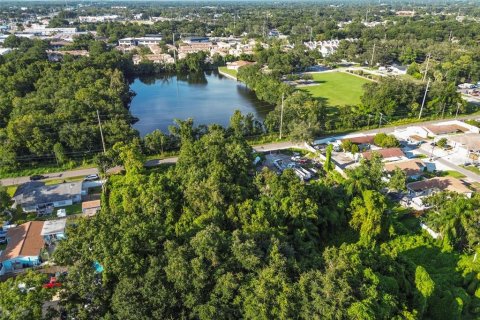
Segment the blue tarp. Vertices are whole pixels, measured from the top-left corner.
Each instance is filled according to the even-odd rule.
[[[104,269],[102,265],[98,262],[96,260],[93,264],[93,266],[96,272],[98,273],[102,273]]]

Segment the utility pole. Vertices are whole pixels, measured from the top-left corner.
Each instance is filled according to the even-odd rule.
[[[281,110],[280,127],[279,138],[282,139],[282,135],[283,121],[284,102],[284,93],[282,93],[282,97]]]
[[[173,31],[173,39],[174,53],[174,61],[176,64],[176,53],[175,38],[175,34]]]
[[[427,56],[427,62],[425,71],[424,76],[422,81],[425,82],[427,75],[429,67],[429,63],[431,56],[430,52]]]
[[[370,64],[370,67],[373,67],[373,62],[375,53],[376,43],[374,43],[373,49],[372,56]]]
[[[430,83],[430,79],[429,77],[427,84],[423,99],[418,119],[420,120],[422,115],[424,106],[426,99]]]
[[[381,126],[383,115],[384,114],[380,113],[379,126],[380,128]]]
[[[98,124],[99,126],[101,137],[103,147],[104,155],[106,152],[106,150],[104,138],[102,128],[101,122],[98,109],[96,110],[97,114]]]
[[[369,130],[370,128],[370,119],[372,115],[368,114],[368,119],[367,126]]]

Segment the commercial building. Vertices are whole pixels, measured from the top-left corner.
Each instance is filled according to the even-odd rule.
[[[147,46],[152,45],[156,45],[160,44],[163,39],[164,38],[160,35],[147,35],[144,37],[132,38],[132,37],[120,39],[119,41],[119,45],[122,46],[137,46],[142,45]]]

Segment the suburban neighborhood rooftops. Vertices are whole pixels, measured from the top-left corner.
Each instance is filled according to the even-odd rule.
[[[243,66],[251,65],[255,63],[253,62],[247,61],[241,60],[240,60],[238,61],[232,62],[227,65],[242,67]]]
[[[425,164],[421,160],[417,159],[412,159],[410,160],[394,162],[387,163],[384,167],[387,172],[391,172],[398,168],[405,172],[407,176],[411,176],[420,174],[423,170],[425,168]]]
[[[476,151],[480,150],[480,134],[476,133],[467,133],[463,135],[457,135],[449,137],[449,140],[453,141],[463,145],[470,150],[472,150]]]
[[[46,186],[43,182],[28,182],[18,187],[13,198],[17,204],[24,206],[30,206],[68,200],[77,195],[81,195],[82,186],[82,182],[72,182]]]
[[[94,200],[90,201],[86,201],[82,203],[82,210],[90,209],[95,208],[99,208],[101,205],[101,201],[99,200]]]
[[[405,155],[403,151],[399,148],[389,148],[385,149],[381,149],[372,151],[363,152],[362,155],[365,159],[369,160],[371,159],[374,152],[379,154],[382,158],[386,159],[391,158],[400,158],[405,157]]]
[[[63,233],[65,229],[66,223],[66,219],[59,219],[55,220],[48,220],[44,222],[43,227],[40,234],[43,236],[53,235],[61,233]]]
[[[469,130],[468,128],[461,126],[457,124],[448,124],[446,125],[434,125],[426,126],[425,128],[431,132],[436,135],[447,134],[461,132],[468,132]]]
[[[355,144],[373,144],[374,142],[374,135],[370,135],[366,136],[362,136],[347,138],[341,140],[342,142],[348,140]]]
[[[465,185],[461,180],[455,178],[449,177],[436,177],[431,179],[420,181],[414,182],[407,184],[407,188],[411,190],[416,192],[428,190],[435,189],[443,191],[450,191],[462,194],[465,193],[471,193],[472,191],[468,188]]]
[[[0,256],[0,263],[20,256],[38,256],[44,245],[44,241],[41,235],[41,231],[44,223],[43,221],[30,221],[14,228],[8,230],[7,237],[9,240],[6,248]]]
[[[411,139],[419,142],[424,141],[428,140],[427,139],[422,137],[418,135],[412,135],[408,137],[411,138]]]

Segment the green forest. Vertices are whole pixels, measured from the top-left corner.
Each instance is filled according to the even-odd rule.
[[[480,237],[477,229],[479,196],[469,199],[457,196],[453,202],[448,194],[440,194],[430,200],[442,215],[442,220],[434,210],[427,218],[447,236],[437,242],[419,230],[418,220],[393,203],[380,191],[385,187],[382,161],[376,156],[349,172],[346,180],[332,171],[313,183],[302,183],[290,169],[279,175],[267,169],[255,173],[252,150],[240,136],[217,126],[211,126],[201,138],[196,137],[192,123],[185,122],[178,127],[182,145],[177,165],[146,170],[138,141],[131,144],[118,143],[114,148],[126,171],[124,175],[112,176],[105,188],[102,211],[93,218],[81,219],[67,229],[69,237],[60,243],[55,253],[55,262],[70,268],[63,288],[60,292],[65,310],[77,319],[240,319],[461,319],[475,319],[480,311],[479,267],[473,254],[478,250]],[[94,265],[101,265],[104,270],[98,271]]]
[[[101,189],[102,209],[94,217],[69,219],[65,239],[59,242],[51,260],[69,271],[59,276],[62,288],[50,290],[42,286],[50,277],[32,271],[0,282],[0,319],[41,319],[43,303],[58,294],[60,309],[47,311],[45,318],[89,319],[306,319],[480,319],[480,194],[471,197],[445,192],[436,193],[423,202],[430,209],[423,215],[402,207],[390,194],[406,191],[406,174],[400,169],[391,172],[387,182],[382,159],[373,152],[370,160],[362,160],[343,177],[333,169],[332,146],[326,147],[326,160],[316,180],[302,182],[291,168],[279,173],[254,166],[258,154],[249,145],[256,139],[276,140],[281,127],[287,140],[309,142],[321,135],[417,121],[424,100],[422,119],[442,119],[476,111],[476,107],[465,102],[457,89],[459,83],[480,81],[480,10],[476,4],[419,6],[414,17],[396,16],[394,10],[404,9],[399,5],[314,5],[308,2],[241,4],[226,2],[222,7],[174,4],[150,5],[141,2],[115,8],[109,3],[68,9],[68,4],[31,4],[27,9],[1,4],[0,19],[13,19],[29,14],[48,15],[52,9],[59,13],[48,21],[50,27],[76,27],[81,31],[96,31],[96,35],[80,35],[62,50],[88,50],[88,56],[65,55],[62,61],[48,61],[49,41],[11,36],[4,39],[3,47],[16,49],[0,56],[0,176],[17,173],[26,168],[52,164],[57,172],[86,164],[97,167],[103,179],[109,169],[120,165],[124,171],[110,175]],[[167,132],[156,130],[143,137],[131,126],[137,121],[128,110],[134,94],[129,87],[133,78],[147,75],[200,73],[238,59],[256,62],[239,70],[237,77],[273,110],[260,122],[251,114],[234,113],[227,128],[215,124],[196,126],[194,119],[175,119]],[[285,83],[318,63],[336,70],[345,61],[368,68],[399,63],[409,68],[405,77],[390,77],[365,83],[358,105],[335,105]],[[257,42],[252,53],[234,57],[193,53],[169,66],[150,63],[132,64],[132,54],[149,52],[146,47],[125,54],[114,49],[119,38],[163,34],[162,49],[186,35],[234,36]],[[327,57],[306,48],[304,41],[341,39],[337,52]],[[115,13],[131,21],[80,23],[77,16]],[[178,163],[145,168],[145,161],[169,152],[178,154]],[[380,147],[399,147],[400,142],[391,135],[377,133],[373,142]],[[11,206],[9,189],[0,186],[0,209]],[[359,147],[346,139],[341,146],[345,152],[359,153]],[[443,235],[436,240],[421,227],[427,225]],[[288,41],[267,35],[273,28],[284,34]],[[138,23],[135,14],[152,23]],[[384,22],[370,28],[363,22]]]

